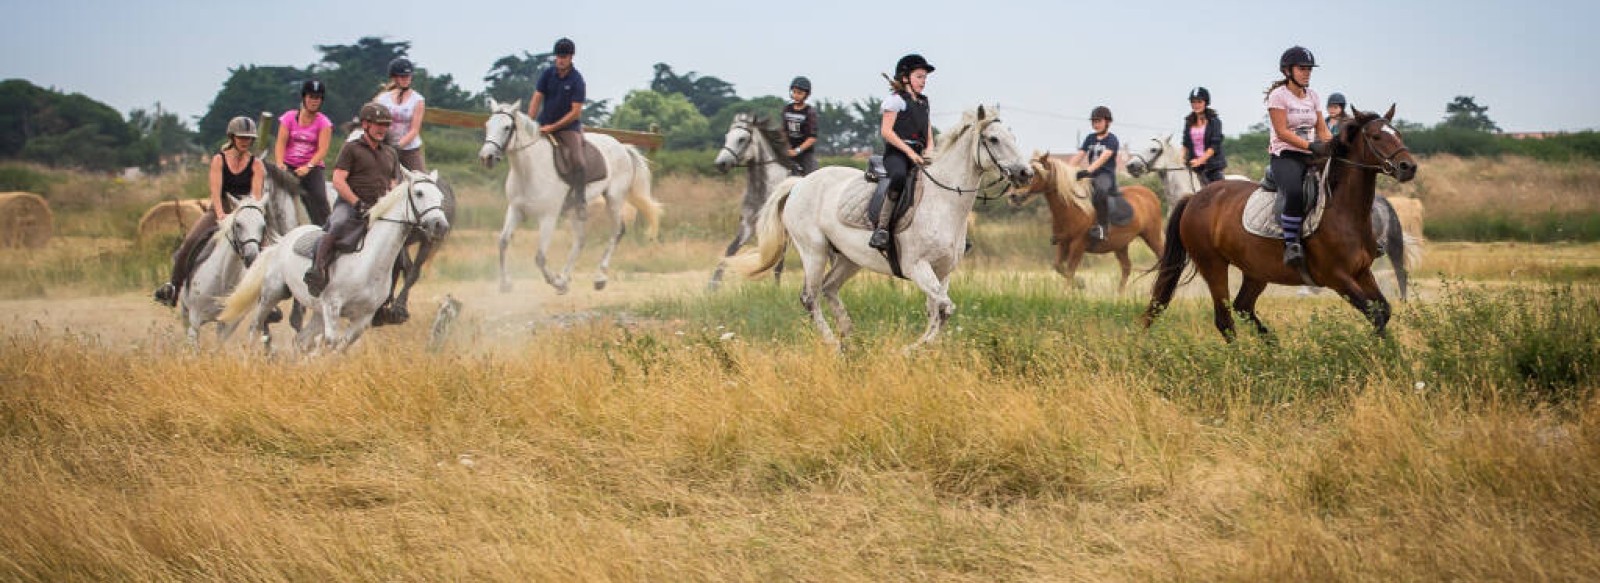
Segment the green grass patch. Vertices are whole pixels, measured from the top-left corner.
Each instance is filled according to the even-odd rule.
[[[1478,211],[1430,217],[1423,228],[1428,239],[1443,241],[1516,241],[1536,243],[1567,242],[1600,242],[1600,213],[1541,213],[1514,215],[1490,211]]]

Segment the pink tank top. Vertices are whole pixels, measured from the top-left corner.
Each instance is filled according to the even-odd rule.
[[[310,125],[301,127],[298,123],[299,109],[286,111],[279,119],[280,124],[288,130],[288,138],[284,154],[284,164],[296,167],[303,166],[309,162],[317,150],[321,129],[332,127],[331,121],[319,111]],[[326,166],[324,162],[319,162],[318,167]]]
[[[1191,149],[1195,157],[1204,156],[1205,148],[1204,139],[1206,128],[1202,126],[1189,127],[1189,137],[1191,144]]]

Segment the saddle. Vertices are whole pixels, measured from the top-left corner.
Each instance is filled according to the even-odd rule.
[[[326,233],[322,230],[305,232],[296,240],[292,242],[292,250],[298,255],[310,259],[314,259],[316,250],[321,239]]]
[[[584,184],[593,183],[607,178],[607,167],[605,159],[599,149],[585,138],[584,143],[584,165],[585,177]],[[567,156],[562,152],[559,142],[552,139],[556,147],[553,152],[557,172],[565,181],[572,173]]]
[[[187,269],[188,277],[184,284],[186,286],[192,282],[199,266],[209,259],[217,247],[217,240],[212,236],[207,236],[204,243],[195,247],[184,260]]]
[[[1113,226],[1123,226],[1129,224],[1134,217],[1134,211],[1131,205],[1122,194],[1120,190],[1107,196],[1106,204],[1109,224]]]
[[[1277,190],[1277,183],[1269,169],[1255,191],[1247,201],[1242,215],[1243,225],[1248,232],[1258,236],[1276,239],[1281,239],[1283,234],[1277,218],[1281,215],[1285,203],[1284,198]],[[1326,195],[1325,185],[1321,179],[1320,172],[1313,168],[1307,168],[1303,190],[1306,194],[1306,216],[1302,225],[1301,238],[1307,237],[1314,233],[1320,225],[1325,207],[1321,202]]]
[[[865,230],[872,228],[867,213],[868,206],[876,188],[874,184],[889,177],[883,167],[881,156],[872,156],[868,161],[868,168],[863,177],[863,182],[847,189],[840,201],[838,218],[841,223],[848,226]],[[925,190],[922,180],[907,180],[914,184],[912,199],[895,226],[894,232],[898,233],[903,232],[914,223],[915,209],[922,199]],[[904,194],[886,193],[886,200],[881,213],[881,218],[886,219],[900,205],[895,201]]]

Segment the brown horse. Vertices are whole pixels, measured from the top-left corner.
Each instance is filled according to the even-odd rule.
[[[1416,175],[1417,163],[1390,122],[1395,114],[1393,105],[1385,115],[1359,112],[1343,126],[1332,146],[1332,162],[1327,180],[1331,194],[1321,204],[1326,205],[1320,227],[1303,241],[1307,253],[1305,274],[1282,263],[1283,241],[1254,235],[1244,230],[1242,216],[1247,201],[1258,186],[1252,182],[1229,180],[1212,183],[1174,208],[1167,230],[1167,244],[1149,306],[1141,321],[1147,328],[1168,304],[1191,256],[1196,270],[1207,283],[1214,308],[1215,326],[1230,343],[1235,336],[1233,317],[1227,302],[1229,265],[1237,266],[1243,273],[1243,283],[1230,309],[1242,312],[1263,336],[1270,334],[1255,313],[1255,302],[1268,284],[1301,285],[1308,276],[1312,283],[1336,290],[1369,319],[1381,337],[1391,312],[1370,270],[1378,249],[1370,223],[1377,174],[1384,173],[1406,183]]]
[[[1031,160],[1034,177],[1027,187],[1010,195],[1012,205],[1021,205],[1035,195],[1043,193],[1052,216],[1052,244],[1059,247],[1053,268],[1068,280],[1069,285],[1076,285],[1074,275],[1085,253],[1113,253],[1119,262],[1121,270],[1118,292],[1125,288],[1131,269],[1129,246],[1136,237],[1141,238],[1160,260],[1162,253],[1161,208],[1155,194],[1145,187],[1134,185],[1121,187],[1123,195],[1133,209],[1133,219],[1124,225],[1110,227],[1104,241],[1091,242],[1087,233],[1095,223],[1091,211],[1087,209],[1087,197],[1091,195],[1086,180],[1074,180],[1077,169],[1044,153]]]

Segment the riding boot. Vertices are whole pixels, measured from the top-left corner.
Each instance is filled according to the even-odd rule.
[[[882,216],[882,207],[890,187],[890,180],[883,178],[876,183],[876,188],[868,204],[867,215],[868,220],[874,229],[868,242],[869,246],[880,251],[888,251],[891,235],[888,229],[884,228]]]
[[[323,236],[318,242],[318,246],[314,255],[312,267],[306,273],[303,279],[308,288],[308,292],[313,296],[320,296],[328,282],[328,268],[336,257],[336,238],[330,234]]]
[[[1284,256],[1284,264],[1297,269],[1303,269],[1305,259],[1304,250],[1300,236],[1303,218],[1286,214],[1280,214],[1279,221],[1282,230],[1285,247]]]
[[[1097,243],[1106,240],[1108,229],[1106,225],[1108,224],[1107,218],[1109,213],[1107,195],[1097,192],[1090,196],[1095,213],[1095,223],[1091,228],[1089,232],[1089,237],[1091,241]]]
[[[154,293],[154,298],[157,302],[169,307],[175,307],[177,302],[177,289],[172,283],[168,282],[161,285]]]

